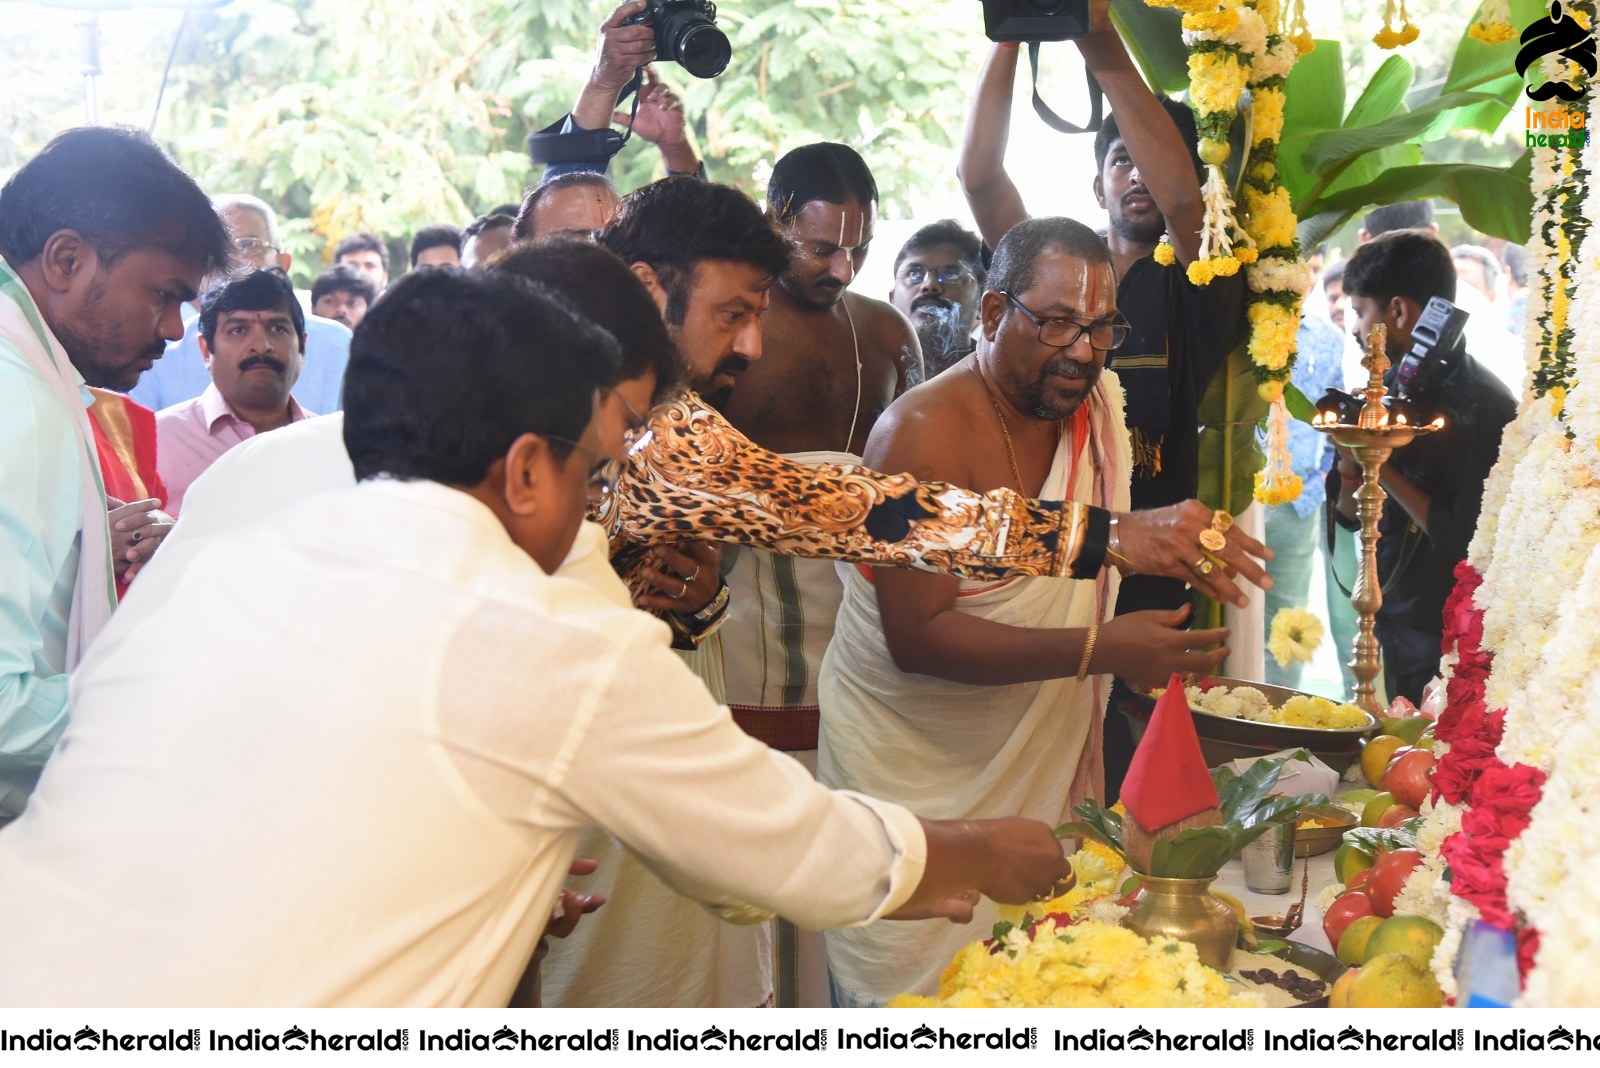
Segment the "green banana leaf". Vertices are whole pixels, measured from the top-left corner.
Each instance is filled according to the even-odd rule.
[[[1315,243],[1373,204],[1396,203],[1433,196],[1443,197],[1458,205],[1464,220],[1476,230],[1520,244],[1529,241],[1533,200],[1531,187],[1531,153],[1526,152],[1507,168],[1464,163],[1428,164],[1392,169],[1366,185],[1333,193],[1320,201],[1321,214],[1302,220],[1298,234],[1303,245]]]
[[[1186,91],[1188,86],[1187,60],[1188,52],[1181,40],[1181,14],[1172,8],[1152,8],[1141,0],[1112,0],[1110,15],[1130,54],[1156,93],[1166,95],[1177,95]]]
[[[1199,405],[1198,418],[1201,425],[1198,449],[1200,476],[1198,498],[1208,505],[1238,514],[1248,507],[1252,500],[1255,473],[1262,468],[1264,457],[1257,440],[1256,430],[1268,413],[1269,405],[1260,398],[1246,347],[1242,344],[1228,355]]]

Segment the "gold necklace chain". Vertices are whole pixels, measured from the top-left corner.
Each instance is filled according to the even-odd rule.
[[[973,360],[973,369],[980,379],[991,402],[1001,426],[1010,465],[1019,493],[1027,495],[1020,472],[1011,436],[1000,404],[981,369],[974,353]],[[1062,428],[1061,421],[1057,421],[1057,439],[1059,443]]]

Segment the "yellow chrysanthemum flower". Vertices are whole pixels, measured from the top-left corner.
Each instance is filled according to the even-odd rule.
[[[1167,237],[1164,233],[1153,252],[1153,257],[1157,263],[1163,266],[1170,266],[1176,262],[1175,252]]]
[[[1252,144],[1258,146],[1264,143],[1278,141],[1284,125],[1285,94],[1280,90],[1268,88],[1255,90],[1253,107]]]
[[[1253,499],[1265,506],[1274,507],[1297,500],[1303,491],[1303,480],[1292,472],[1283,478],[1271,479],[1266,471],[1255,473],[1254,480]],[[1283,384],[1275,380],[1258,385],[1258,393],[1270,402],[1282,396]],[[1276,396],[1268,397],[1269,387],[1275,387]]]
[[[1563,412],[1567,395],[1566,389],[1559,385],[1555,385],[1548,391],[1547,396],[1550,401],[1552,414],[1559,417]]]
[[[1311,660],[1324,635],[1324,626],[1318,617],[1306,609],[1299,607],[1285,607],[1276,613],[1271,622],[1267,648],[1280,668],[1286,668],[1292,663],[1305,663]]]
[[[1192,285],[1199,286],[1208,285],[1214,276],[1214,271],[1210,260],[1198,259],[1189,264],[1186,270],[1187,278]]]
[[[1240,64],[1232,53],[1208,52],[1191,52],[1188,59],[1188,70],[1190,77],[1190,106],[1199,114],[1223,113],[1231,116],[1237,111],[1239,99],[1248,81],[1248,69]]]
[[[1220,1007],[1257,1005],[1260,1001],[1248,992],[1236,995],[1226,979],[1202,965],[1192,944],[1167,937],[1146,939],[1122,927],[1087,921],[1059,931],[1045,923],[1015,956],[1005,952],[991,955],[978,943],[961,950],[941,985],[938,1003],[943,1006],[1034,1007]],[[927,1000],[908,996],[892,1000],[891,1007],[932,1007]]]
[[[1475,22],[1468,29],[1469,36],[1485,45],[1496,45],[1515,40],[1518,36],[1515,28],[1505,22],[1489,23]]]
[[[1240,22],[1237,10],[1232,7],[1225,7],[1218,10],[1208,11],[1198,11],[1184,15],[1182,19],[1182,29],[1193,33],[1212,34],[1217,35],[1226,33],[1236,28]]]
[[[1310,32],[1301,32],[1295,34],[1291,39],[1300,55],[1304,56],[1310,54],[1315,48],[1315,40]]]
[[[1259,256],[1259,252],[1256,248],[1246,245],[1237,245],[1233,251],[1233,257],[1239,264],[1247,266],[1256,262]]]

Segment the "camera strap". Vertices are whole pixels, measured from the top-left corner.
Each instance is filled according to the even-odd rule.
[[[618,97],[618,104],[631,95],[633,99],[626,130],[622,134],[609,127],[597,130],[562,131],[563,119],[527,136],[524,143],[533,163],[550,164],[608,162],[630,139],[639,104],[638,90],[642,84],[642,68],[638,68]]]
[[[1033,87],[1032,96],[1034,109],[1043,122],[1056,131],[1070,134],[1098,132],[1103,122],[1103,91],[1093,74],[1085,67],[1085,73],[1091,104],[1091,113],[1087,124],[1080,127],[1064,120],[1045,103],[1038,90],[1038,61],[1040,42],[1028,42],[1028,54],[1032,75]]]

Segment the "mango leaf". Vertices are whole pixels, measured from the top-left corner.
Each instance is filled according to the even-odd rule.
[[[1152,8],[1141,0],[1112,0],[1111,17],[1127,49],[1148,82],[1157,94],[1174,95],[1185,92],[1188,87],[1188,50],[1183,44],[1181,34],[1181,13],[1169,8]]]
[[[1259,396],[1247,349],[1242,345],[1229,354],[1203,397],[1198,409],[1198,419],[1201,425],[1198,449],[1200,474],[1199,499],[1238,514],[1250,505],[1254,488],[1254,476],[1265,462],[1256,435],[1256,427],[1265,417],[1269,406]]]
[[[1056,837],[1089,837],[1122,852],[1122,836],[1123,822],[1121,816],[1103,806],[1096,799],[1090,799],[1074,807],[1073,812],[1082,818],[1078,821],[1072,821],[1055,829]]]
[[[1419,165],[1391,170],[1364,186],[1340,191],[1318,200],[1317,207],[1321,213],[1343,213],[1345,219],[1369,205],[1398,203],[1430,196],[1441,196],[1459,205],[1464,220],[1477,231],[1518,243],[1529,241],[1532,208],[1531,177],[1531,153],[1526,152],[1508,168],[1461,163]],[[1301,241],[1306,241],[1307,225],[1316,219],[1301,221]]]
[[[1416,831],[1421,821],[1408,821],[1395,828],[1357,827],[1344,831],[1343,842],[1354,846],[1358,852],[1369,856],[1379,851],[1416,847],[1417,838]]]
[[[1497,100],[1493,95],[1477,92],[1456,92],[1439,96],[1412,110],[1368,126],[1332,131],[1315,136],[1302,157],[1303,164],[1312,171],[1325,172],[1348,162],[1363,153],[1414,140],[1430,129],[1439,115],[1452,109]]]
[[[1396,55],[1388,58],[1374,74],[1342,123],[1345,129],[1373,125],[1388,119],[1402,106],[1414,76],[1413,68],[1403,57]]]

